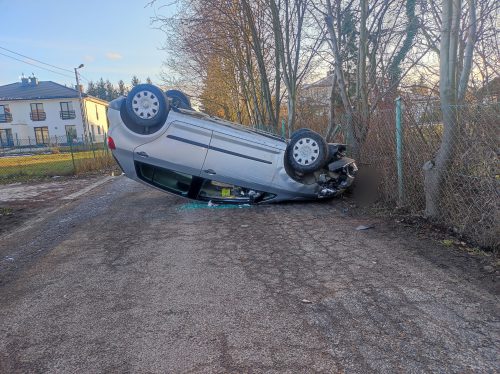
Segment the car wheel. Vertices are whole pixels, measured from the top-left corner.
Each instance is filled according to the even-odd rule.
[[[287,148],[287,160],[290,165],[296,172],[305,173],[311,173],[323,167],[328,157],[328,145],[322,136],[311,130],[293,135]]]
[[[191,104],[189,99],[185,94],[178,90],[168,90],[166,93],[167,98],[171,99],[170,100],[170,105],[175,108],[192,110]]]
[[[164,123],[168,114],[168,102],[162,90],[155,86],[150,84],[141,84],[134,87],[127,96],[125,103],[125,108],[129,119],[137,125],[144,127],[153,127]]]
[[[300,129],[299,129],[293,132],[291,136],[291,139],[293,139],[297,136],[303,134],[303,133],[313,131],[307,128],[302,128]]]

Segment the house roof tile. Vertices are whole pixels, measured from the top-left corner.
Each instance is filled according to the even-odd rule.
[[[23,85],[21,82],[0,86],[0,100],[31,100],[67,98],[78,98],[78,91],[72,88],[67,87],[51,81],[41,81],[36,85]],[[87,97],[87,95],[82,93],[82,97]]]

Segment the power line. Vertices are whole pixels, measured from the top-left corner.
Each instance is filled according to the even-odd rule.
[[[17,58],[0,52],[0,55],[16,60],[23,63],[28,64],[35,67],[49,71],[53,73],[58,74],[65,77],[73,79],[73,77],[63,73],[56,71],[40,66],[37,65],[27,61],[22,60]]]
[[[4,50],[19,56],[30,59],[30,60],[35,61],[44,65],[50,66],[50,67],[54,68],[68,72],[72,73],[72,71],[68,69],[63,68],[50,64],[44,62],[28,56],[24,55],[8,49],[0,46],[0,49]]]
[[[79,76],[84,80],[88,82],[90,81],[90,80],[79,72],[78,71]]]

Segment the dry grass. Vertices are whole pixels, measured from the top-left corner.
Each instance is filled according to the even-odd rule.
[[[75,160],[75,165],[76,167],[75,174],[79,174],[97,170],[107,169],[117,164],[116,163],[111,154],[104,153],[95,158],[90,158]]]

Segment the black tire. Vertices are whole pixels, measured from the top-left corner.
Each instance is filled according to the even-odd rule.
[[[163,124],[167,117],[169,109],[169,105],[166,97],[162,90],[155,86],[150,84],[141,84],[134,87],[127,96],[125,103],[125,110],[128,116],[128,119],[136,125],[144,127],[154,127]]]
[[[191,104],[189,99],[185,94],[178,90],[168,90],[166,93],[167,98],[171,99],[170,100],[170,105],[175,108],[182,109],[192,110]]]
[[[306,132],[313,131],[307,128],[302,128],[300,129],[299,129],[293,132],[290,139],[292,140],[293,139],[298,135],[302,135],[301,134]]]
[[[303,174],[311,173],[320,169],[325,165],[328,157],[328,146],[324,138],[320,135],[312,130],[308,130],[294,135],[288,144],[286,157],[289,164],[296,172],[305,173]]]

